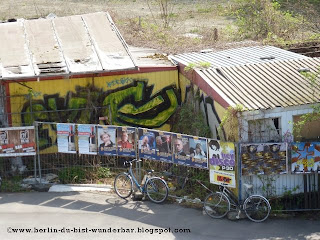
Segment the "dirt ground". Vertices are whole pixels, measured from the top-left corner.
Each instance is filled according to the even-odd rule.
[[[82,14],[101,11],[106,11],[110,13],[120,31],[129,45],[140,47],[146,47],[158,49],[159,51],[169,53],[175,53],[197,51],[202,49],[211,48],[219,50],[236,46],[250,46],[260,44],[252,41],[238,43],[229,40],[227,30],[232,24],[234,20],[225,14],[232,6],[233,1],[219,0],[176,0],[168,7],[170,16],[169,21],[169,28],[163,29],[163,20],[160,15],[160,9],[155,0],[1,0],[0,17],[0,21],[6,21],[9,19],[17,19],[22,18],[26,19],[43,18],[52,13],[60,17],[64,16]]]

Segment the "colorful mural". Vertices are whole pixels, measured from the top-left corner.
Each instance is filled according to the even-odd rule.
[[[34,81],[25,82],[26,87],[14,82],[8,84],[10,96],[29,94],[31,88],[33,93],[32,100],[25,98],[10,98],[10,104],[11,112],[21,114],[13,114],[11,119],[14,126],[27,125],[32,125],[34,121],[49,122],[91,123],[110,124],[125,126],[131,126],[160,129],[161,130],[170,131],[172,126],[170,120],[181,102],[181,95],[178,86],[178,78],[176,70],[167,71],[99,77]],[[55,125],[51,125],[52,130],[44,129],[40,129],[40,136],[44,135],[48,137],[49,132],[56,132]],[[55,141],[54,139],[40,139],[41,144],[40,149]],[[105,117],[106,121],[99,121],[99,117]]]
[[[294,173],[311,173],[316,172],[320,173],[320,142],[308,142],[304,143],[300,142],[302,143],[292,143],[291,147],[292,151],[292,155],[291,172]]]
[[[200,108],[204,114],[206,118],[207,123],[210,128],[212,135],[213,138],[218,139],[224,140],[226,139],[226,135],[224,131],[222,131],[222,136],[219,135],[218,130],[222,119],[226,111],[224,107],[223,107],[217,102],[212,98],[208,96],[205,92],[195,85],[193,85],[194,89],[193,92],[191,88],[190,81],[181,73],[179,73],[179,76],[181,92],[182,102],[184,102],[191,98],[192,92],[197,93],[196,95],[200,105]]]
[[[287,143],[261,143],[259,144],[241,144],[241,161],[242,163],[241,168],[243,176],[254,175],[263,175],[282,174],[287,173]]]

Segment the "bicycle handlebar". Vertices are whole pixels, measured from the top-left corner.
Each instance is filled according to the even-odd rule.
[[[126,161],[124,162],[124,166],[127,166],[127,164],[131,164],[129,165],[132,166],[132,162],[140,162],[143,160],[139,159],[131,159],[133,160]]]

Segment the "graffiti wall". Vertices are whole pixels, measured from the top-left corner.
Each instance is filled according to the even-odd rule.
[[[210,97],[202,90],[197,86],[193,84],[193,92],[191,88],[190,80],[181,73],[179,75],[182,102],[188,101],[193,96],[191,95],[196,95],[196,97],[199,101],[200,108],[204,114],[206,118],[207,123],[210,128],[212,134],[212,138],[225,140],[226,138],[224,131],[219,135],[218,130],[222,119],[226,111],[224,107],[220,105],[216,100]]]
[[[94,123],[151,128],[169,131],[171,127],[170,119],[181,102],[181,97],[180,90],[178,86],[178,75],[176,70],[167,71],[99,77],[31,81],[20,83],[13,82],[9,84],[9,92],[10,96],[20,95],[32,93],[32,99],[10,97],[10,103],[11,113],[19,113],[11,115],[12,126],[28,125],[32,125],[34,121],[51,122]],[[98,121],[104,116],[104,121]],[[47,129],[43,131],[51,131]]]
[[[291,145],[292,152],[292,157],[291,172],[294,173],[312,173],[316,172],[320,173],[320,142],[296,142]]]

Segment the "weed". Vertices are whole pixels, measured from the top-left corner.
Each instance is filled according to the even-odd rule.
[[[67,168],[60,170],[60,172],[58,174],[60,182],[65,184],[68,183],[80,183],[84,182],[86,178],[86,174],[85,170],[81,167],[75,166],[76,167]]]

